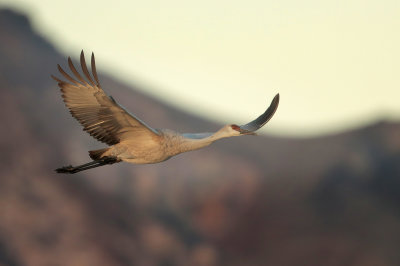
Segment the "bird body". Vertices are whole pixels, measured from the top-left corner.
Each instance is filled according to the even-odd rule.
[[[203,148],[209,145],[219,139],[239,135],[241,134],[230,128],[229,125],[214,133],[189,133],[181,134],[172,130],[166,129],[158,129],[160,136],[151,141],[126,140],[112,146],[102,153],[101,157],[115,157],[122,161],[138,164],[146,164],[162,162],[178,154]]]
[[[275,96],[269,108],[260,116],[250,123],[240,126],[233,124],[226,125],[214,133],[189,133],[181,134],[169,129],[153,129],[138,118],[127,111],[114,100],[111,96],[107,96],[100,85],[96,70],[95,61],[93,53],[91,59],[92,78],[86,64],[83,50],[80,57],[80,61],[85,80],[75,68],[70,57],[67,62],[75,78],[67,74],[58,64],[58,70],[69,82],[64,81],[52,76],[58,83],[65,103],[73,117],[77,119],[88,133],[96,139],[109,145],[110,147],[88,152],[93,161],[76,167],[68,166],[55,169],[59,173],[74,173],[107,164],[111,164],[123,161],[136,164],[145,164],[162,162],[180,153],[200,149],[209,145],[218,139],[244,135],[255,135],[255,131],[268,122],[275,112],[279,103],[279,93]]]

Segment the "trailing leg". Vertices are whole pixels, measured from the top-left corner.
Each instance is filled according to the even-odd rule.
[[[84,164],[77,166],[67,166],[59,168],[55,170],[58,173],[62,173],[73,174],[78,172],[105,165],[109,164],[113,164],[119,162],[120,162],[120,160],[114,157],[103,157],[103,158]]]

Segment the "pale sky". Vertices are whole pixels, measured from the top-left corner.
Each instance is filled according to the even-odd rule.
[[[232,1],[204,0],[200,1],[176,0],[161,1],[151,0],[144,1],[20,0],[0,0],[0,6],[15,7],[30,14],[36,29],[49,39],[65,54],[77,58],[82,48],[89,54],[92,50],[96,56],[98,70],[108,73],[129,84],[141,84],[146,92],[190,112],[224,123],[246,123],[256,117],[264,111],[276,93],[281,94],[281,103],[275,116],[261,132],[278,135],[305,136],[324,134],[349,129],[384,118],[400,120],[400,0],[341,0],[331,1],[309,0],[297,1],[291,0],[269,1],[264,0]],[[113,88],[105,88],[111,95]]]

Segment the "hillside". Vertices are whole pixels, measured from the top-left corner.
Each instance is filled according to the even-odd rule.
[[[400,123],[378,122],[353,131],[307,139],[247,136],[231,140],[223,140],[205,149],[185,154],[156,165],[137,165],[122,164],[107,166],[73,175],[58,175],[52,170],[64,164],[79,164],[89,160],[86,150],[100,148],[104,146],[90,138],[69,114],[62,101],[57,86],[49,75],[57,73],[56,64],[66,65],[66,57],[33,30],[27,17],[10,10],[0,10],[0,100],[2,124],[0,134],[1,159],[0,194],[0,265],[269,265],[400,265],[397,248],[400,244],[400,213],[397,206],[400,202]],[[97,66],[103,88],[124,106],[154,127],[174,129],[181,132],[214,131],[220,126],[167,105],[102,73],[102,59],[97,57]],[[279,119],[279,111],[274,119]]]

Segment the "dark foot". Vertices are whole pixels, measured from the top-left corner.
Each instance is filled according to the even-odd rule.
[[[55,171],[58,173],[75,173],[75,167],[74,167],[71,165],[67,166],[66,166],[59,168],[58,167]]]

